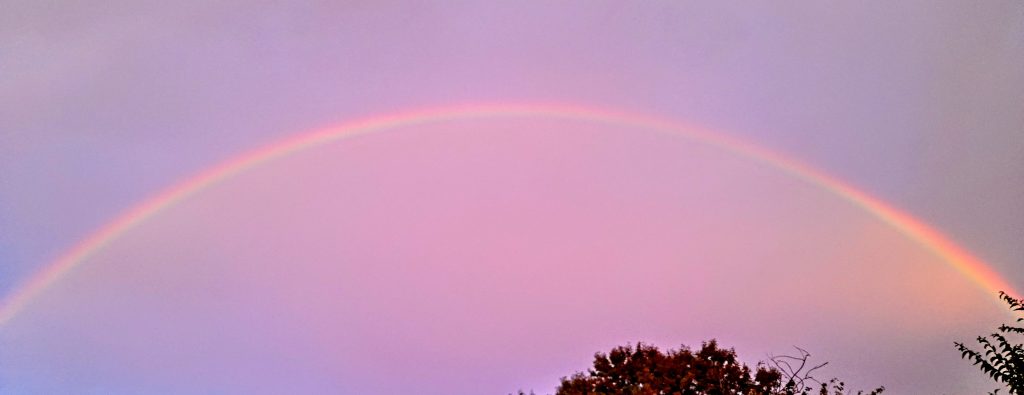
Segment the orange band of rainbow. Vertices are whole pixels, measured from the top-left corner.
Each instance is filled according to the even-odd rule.
[[[470,105],[404,112],[369,118],[283,140],[241,155],[206,170],[148,199],[125,212],[87,237],[16,289],[0,303],[0,326],[5,324],[26,307],[32,299],[71,271],[91,255],[136,226],[181,201],[190,197],[211,186],[256,166],[303,150],[355,136],[406,126],[461,119],[535,117],[589,121],[640,128],[685,138],[722,149],[753,161],[763,163],[832,192],[885,222],[945,261],[987,292],[994,294],[1000,290],[1019,295],[1012,286],[986,264],[925,223],[837,179],[795,160],[731,137],[668,121],[640,115],[563,104],[522,105]]]

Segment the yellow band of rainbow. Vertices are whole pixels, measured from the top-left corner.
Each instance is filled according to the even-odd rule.
[[[491,118],[539,117],[596,122],[640,128],[685,138],[722,149],[753,161],[762,163],[830,191],[888,224],[946,262],[991,295],[1001,290],[1014,295],[1020,295],[1011,285],[986,264],[925,223],[835,178],[795,160],[732,137],[662,119],[636,114],[564,104],[475,104],[402,112],[358,120],[335,127],[291,137],[243,154],[199,173],[153,196],[123,213],[111,222],[98,229],[18,287],[0,302],[0,326],[4,325],[26,307],[32,299],[83,262],[91,255],[136,226],[171,206],[198,193],[206,188],[261,164],[311,148],[351,137],[400,127],[454,120]]]

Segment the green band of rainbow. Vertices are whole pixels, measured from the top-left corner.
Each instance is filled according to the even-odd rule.
[[[792,159],[728,136],[648,116],[563,104],[499,104],[495,105],[468,105],[404,112],[369,118],[283,140],[241,155],[206,170],[144,201],[97,230],[37,273],[3,300],[0,306],[0,326],[5,324],[26,307],[32,299],[71,271],[88,257],[131,229],[169,207],[211,186],[261,164],[307,149],[351,137],[399,127],[453,120],[489,118],[542,117],[558,119],[578,120],[641,128],[684,138],[717,147],[753,161],[763,163],[832,192],[877,217],[942,259],[984,290],[993,294],[1000,290],[1019,295],[1013,287],[986,264],[925,223],[835,178]]]

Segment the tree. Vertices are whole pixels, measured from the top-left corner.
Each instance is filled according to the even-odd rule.
[[[811,367],[808,365],[810,353],[800,347],[795,347],[799,352],[799,356],[782,355],[769,357],[770,368],[781,373],[785,384],[773,394],[793,395],[798,394],[806,395],[811,393],[815,385],[819,386],[818,395],[827,395],[831,392],[836,395],[840,395],[848,393],[845,388],[845,382],[833,378],[826,382],[821,382],[812,376],[813,372],[827,365],[828,361]],[[875,395],[880,394],[885,390],[884,386],[871,391],[867,395]],[[863,390],[856,393],[863,394]]]
[[[1011,342],[1006,336],[1024,335],[1024,327],[1005,325],[998,327],[998,333],[994,333],[987,337],[980,336],[976,339],[982,346],[982,351],[976,351],[959,342],[955,342],[955,347],[962,353],[962,359],[970,360],[993,379],[1009,388],[1009,393],[1013,395],[1024,395],[1024,344]],[[1017,323],[1024,322],[1024,301],[1012,297],[1001,291],[1000,298],[1008,304],[1011,311],[1022,313],[1022,317],[1016,319]],[[995,389],[991,394],[997,394],[999,390]]]
[[[816,380],[809,374],[824,364],[806,370],[808,354],[803,349],[798,357],[790,356],[772,357],[771,364],[759,363],[752,369],[738,361],[735,350],[720,348],[715,340],[702,343],[700,350],[694,351],[684,346],[678,350],[669,350],[663,353],[655,346],[638,343],[635,348],[628,345],[614,348],[608,354],[596,353],[593,367],[586,372],[578,372],[568,378],[563,377],[555,395],[645,395],[668,394],[693,395],[699,394],[782,395],[811,394],[815,383],[819,385],[817,393],[821,395],[844,394],[846,384],[834,379],[824,383]],[[878,388],[869,394],[880,394],[885,388]]]

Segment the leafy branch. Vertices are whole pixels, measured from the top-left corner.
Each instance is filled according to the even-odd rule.
[[[998,328],[999,332],[991,334],[987,337],[979,336],[976,341],[982,346],[981,351],[976,351],[959,342],[954,343],[957,350],[961,352],[962,359],[967,359],[998,383],[1004,384],[1009,390],[1010,395],[1024,395],[1024,344],[1011,342],[1006,336],[1024,334],[1024,327],[1003,324]],[[1013,297],[1001,291],[999,294],[1001,299],[1008,304],[1011,311],[1018,312],[1024,312],[1024,301]],[[1016,319],[1017,323],[1024,322],[1024,316]],[[990,394],[997,394],[1000,389],[996,389]]]

